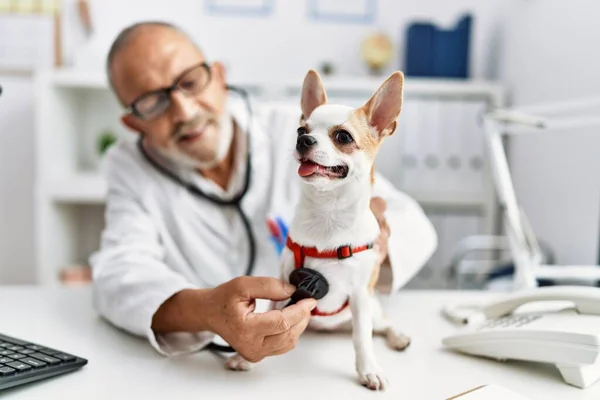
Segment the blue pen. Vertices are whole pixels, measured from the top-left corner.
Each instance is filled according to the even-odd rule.
[[[271,236],[270,238],[273,243],[278,254],[282,254],[281,253],[286,244],[287,236],[288,232],[288,228],[282,218],[278,217],[271,217],[267,219],[267,223]]]

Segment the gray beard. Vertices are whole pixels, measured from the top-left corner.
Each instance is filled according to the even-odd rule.
[[[234,131],[234,125],[233,120],[230,114],[225,111],[219,123],[220,132],[219,133],[219,139],[216,156],[213,160],[207,161],[200,161],[191,157],[176,149],[172,150],[159,149],[155,149],[155,151],[168,161],[175,168],[185,170],[211,169],[218,165],[227,155],[233,141]]]

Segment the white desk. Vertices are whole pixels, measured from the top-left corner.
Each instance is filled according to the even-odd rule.
[[[114,399],[118,398],[163,399],[280,399],[359,398],[422,399],[441,400],[481,384],[496,383],[535,399],[580,400],[600,399],[600,384],[584,391],[564,384],[558,371],[552,366],[516,362],[504,363],[450,353],[440,347],[440,338],[456,329],[439,315],[439,309],[445,302],[468,301],[486,297],[481,293],[426,292],[404,292],[385,303],[396,323],[412,336],[413,342],[407,351],[398,353],[388,350],[382,338],[375,338],[377,357],[389,376],[391,385],[387,392],[371,392],[358,384],[355,377],[353,347],[349,336],[342,334],[319,335],[305,333],[295,350],[282,356],[267,359],[250,372],[233,372],[225,370],[221,359],[206,351],[191,356],[167,359],[154,352],[144,340],[127,335],[98,318],[91,306],[91,292],[86,288],[62,289],[43,289],[0,286],[0,332],[60,349],[87,358],[90,362],[79,371],[5,392],[0,395],[4,399]]]

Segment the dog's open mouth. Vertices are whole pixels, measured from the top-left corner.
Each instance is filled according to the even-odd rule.
[[[298,174],[302,177],[306,178],[314,175],[318,175],[329,178],[336,179],[345,178],[348,173],[348,167],[344,165],[334,166],[328,167],[321,165],[309,160],[304,160],[300,162],[300,166],[298,170]]]

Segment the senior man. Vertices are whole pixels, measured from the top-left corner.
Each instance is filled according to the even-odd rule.
[[[290,221],[299,194],[292,154],[301,107],[262,106],[254,110],[229,89],[222,64],[208,61],[201,50],[183,31],[172,25],[159,22],[143,22],[126,27],[115,40],[108,55],[107,71],[112,91],[125,109],[121,122],[134,133],[135,140],[120,141],[107,152],[104,165],[108,188],[104,230],[99,250],[90,258],[93,272],[95,305],[99,313],[115,325],[133,334],[144,336],[159,353],[169,355],[188,353],[202,349],[219,336],[251,362],[290,351],[307,325],[315,300],[306,299],[281,311],[258,312],[257,300],[286,300],[296,288],[278,279],[278,254],[270,239],[266,219],[274,215]],[[435,249],[437,240],[433,226],[416,203],[378,175],[371,205],[383,229],[378,244],[393,276],[392,290],[396,291],[418,271]]]

